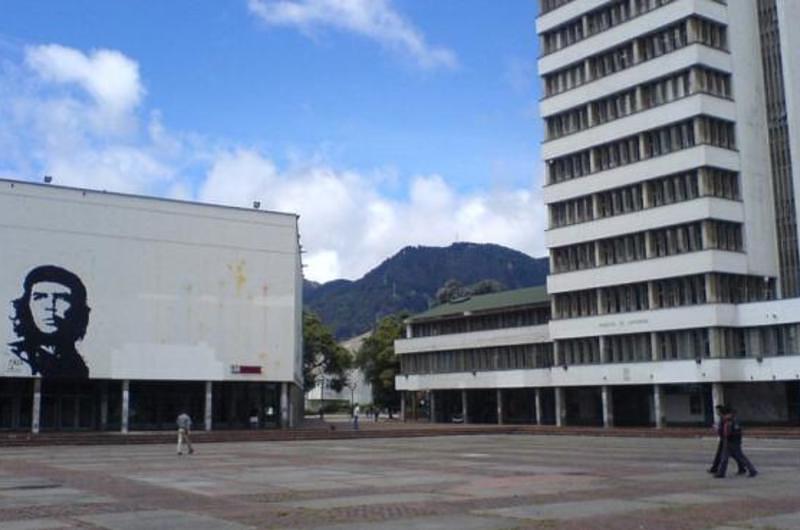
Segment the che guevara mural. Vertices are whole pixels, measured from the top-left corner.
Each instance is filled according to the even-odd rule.
[[[90,308],[88,304],[86,287],[78,275],[64,268],[53,265],[40,265],[30,270],[22,280],[21,295],[10,303],[12,314],[9,316],[16,339],[6,344],[8,351],[6,365],[0,367],[0,372],[8,375],[54,377],[85,378],[89,376],[89,368],[77,348],[77,344],[84,338],[89,324]]]

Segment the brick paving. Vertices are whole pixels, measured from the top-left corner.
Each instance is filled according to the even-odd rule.
[[[762,473],[754,479],[733,476],[717,481],[705,472],[717,442],[711,437],[678,437],[550,436],[525,432],[516,434],[484,433],[456,436],[356,438],[313,441],[258,441],[197,444],[195,456],[176,456],[173,444],[5,447],[0,455],[0,530],[90,528],[133,530],[147,528],[238,529],[242,528],[336,530],[398,529],[402,528],[491,530],[540,529],[743,529],[800,530],[800,439],[748,439],[744,448]]]

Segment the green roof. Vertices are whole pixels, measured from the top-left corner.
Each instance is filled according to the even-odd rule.
[[[407,320],[411,322],[451,316],[460,316],[467,312],[472,313],[486,312],[522,306],[541,305],[549,304],[549,299],[545,285],[460,298],[434,307],[424,312],[412,316]]]

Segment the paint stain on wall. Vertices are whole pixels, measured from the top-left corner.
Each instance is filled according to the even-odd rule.
[[[242,290],[247,282],[247,278],[245,274],[245,263],[243,259],[235,263],[231,264],[227,266],[229,270],[233,274],[236,291],[236,295],[239,296],[242,294]]]

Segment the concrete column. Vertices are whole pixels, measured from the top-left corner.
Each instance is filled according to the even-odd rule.
[[[101,392],[100,415],[100,426],[101,430],[106,430],[108,423],[108,381],[101,382]]]
[[[462,411],[462,415],[464,425],[465,424],[469,423],[468,414],[469,413],[468,408],[468,395],[466,389],[461,389]]]
[[[704,250],[712,248],[715,244],[716,240],[713,236],[710,223],[707,219],[701,222],[701,241],[702,249]]]
[[[603,419],[603,426],[607,428],[613,426],[613,404],[612,391],[611,387],[607,385],[603,385],[601,388],[602,405]]]
[[[724,399],[724,388],[722,383],[712,383],[711,391],[712,397],[712,407],[715,412],[717,406],[725,404]]]
[[[652,361],[660,361],[659,355],[658,340],[658,336],[656,332],[651,332],[650,335]]]
[[[536,424],[541,426],[542,422],[542,418],[541,395],[541,389],[536,387],[535,392],[535,406]]]
[[[720,328],[708,328],[709,340],[709,354],[711,358],[718,358],[722,357],[722,347],[720,337]],[[702,355],[701,352],[698,356]]]
[[[497,422],[499,425],[503,425],[503,410],[502,389],[496,389],[497,413]]]
[[[640,134],[638,135],[639,145],[639,155],[640,160],[644,160],[646,157],[646,147],[645,136],[644,134]]]
[[[206,381],[205,386],[205,398],[204,421],[204,426],[206,431],[212,431],[213,405],[213,385],[212,381]]]
[[[635,111],[639,111],[644,110],[643,88],[640,84],[635,88],[634,99]]]
[[[40,423],[41,401],[41,392],[42,380],[38,377],[34,379],[33,393],[31,432],[37,435],[40,431]]]
[[[691,44],[697,41],[698,37],[697,36],[697,23],[696,19],[689,18],[687,28],[687,42]]]
[[[129,396],[130,398],[129,385],[130,381],[126,379],[122,381],[121,425],[121,433],[128,433],[129,429]]]
[[[435,397],[435,391],[429,391],[429,402],[430,418],[429,420],[432,424],[436,422],[436,418]]]
[[[587,127],[591,127],[595,125],[596,120],[595,115],[595,111],[593,106],[592,103],[588,103],[586,107],[587,111]]]
[[[405,422],[406,420],[406,400],[407,394],[405,391],[401,391],[400,394],[401,397],[400,402],[401,407],[400,410],[400,418],[401,422]]]
[[[713,281],[714,277],[711,273],[706,273],[704,276],[704,283],[705,291],[706,303],[714,303],[718,302],[718,295],[716,287],[716,283]]]
[[[699,92],[701,88],[699,80],[699,71],[697,67],[692,67],[689,72],[689,94],[693,94]]]
[[[289,404],[288,387],[288,383],[284,382],[281,384],[280,405],[281,423],[281,427],[285,429],[289,426]]]
[[[654,412],[655,424],[656,428],[664,428],[665,420],[663,408],[663,389],[662,385],[655,384],[653,387],[653,398]]]
[[[559,341],[555,340],[553,342],[553,364],[554,366],[558,366],[561,364],[561,360],[560,347]]]
[[[652,207],[652,192],[651,187],[648,182],[644,182],[640,184],[641,188],[642,200],[643,208],[647,209]]]
[[[406,338],[409,339],[413,337],[412,332],[412,327],[410,323],[407,323],[406,326],[405,331],[406,329]]]
[[[557,387],[554,389],[555,397],[555,407],[556,425],[559,427],[565,426],[566,421],[566,411],[565,402],[564,387]]]
[[[607,337],[601,335],[599,338],[600,362],[601,363],[607,363],[611,361],[609,361]]]

